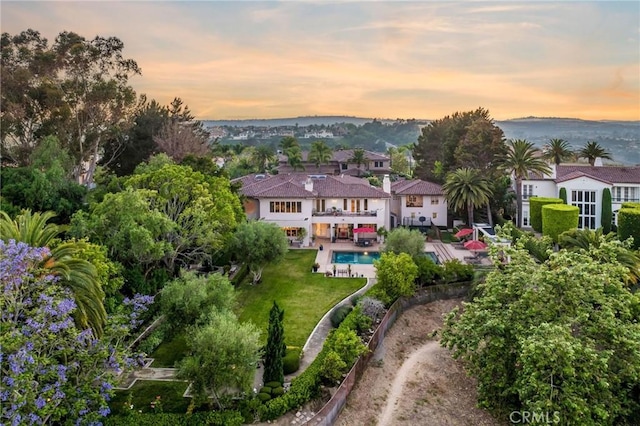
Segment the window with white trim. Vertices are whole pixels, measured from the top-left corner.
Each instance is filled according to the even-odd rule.
[[[612,201],[617,202],[635,202],[639,201],[640,195],[640,191],[638,188],[625,186],[626,187],[612,187]]]
[[[571,193],[571,204],[575,206],[579,207],[579,213],[578,228],[583,229],[596,229],[596,191],[591,191],[573,190]]]
[[[270,201],[270,213],[302,213],[301,203],[300,201]]]
[[[533,185],[531,184],[523,184],[522,187],[522,198],[523,200],[527,200],[531,197],[534,196],[533,191]]]

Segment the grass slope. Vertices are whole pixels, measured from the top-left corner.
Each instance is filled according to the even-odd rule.
[[[238,289],[238,315],[241,321],[251,321],[261,330],[263,343],[266,343],[269,312],[274,300],[285,310],[284,321],[285,341],[287,345],[302,347],[315,326],[325,313],[341,300],[366,284],[366,278],[336,278],[326,277],[322,274],[310,272],[316,256],[316,250],[290,250],[282,262],[265,268],[260,285],[253,286],[245,282]]]

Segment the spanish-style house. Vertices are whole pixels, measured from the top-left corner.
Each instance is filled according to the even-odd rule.
[[[354,150],[338,150],[333,152],[332,159],[326,164],[322,164],[318,167],[313,163],[308,160],[308,152],[302,152],[302,164],[305,173],[327,174],[334,175],[346,175],[359,176],[369,172],[378,176],[383,176],[391,172],[390,158],[384,155],[368,151],[364,151],[365,163],[358,165],[352,162],[353,154]],[[279,153],[277,170],[280,174],[285,173],[294,173],[295,171],[288,163],[287,155]]]
[[[532,175],[522,182],[523,206],[523,226],[530,227],[529,198],[534,196],[549,197],[559,197],[560,189],[565,188],[567,196],[567,204],[578,206],[580,210],[578,228],[596,229],[601,226],[603,191],[606,187],[611,191],[612,199],[613,221],[617,223],[617,212],[623,202],[640,200],[640,166],[604,166],[598,158],[594,166],[570,164],[550,165],[552,171],[548,176]]]
[[[392,227],[401,225],[406,226],[429,226],[433,224],[437,226],[447,226],[447,202],[443,191],[441,185],[418,179],[413,180],[400,180],[396,181],[391,184],[391,192],[392,196],[391,205],[391,222]]]
[[[244,207],[247,218],[275,223],[283,229],[291,241],[298,239],[302,228],[302,245],[308,245],[312,237],[331,240],[356,239],[354,229],[371,229],[371,237],[376,237],[375,232],[382,227],[389,229],[389,209],[391,184],[388,174],[383,177],[383,188],[372,187],[368,180],[347,175],[310,174],[306,173],[280,173],[276,175],[253,174],[232,180],[242,184],[240,191],[244,198]]]

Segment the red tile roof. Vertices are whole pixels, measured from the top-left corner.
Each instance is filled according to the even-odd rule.
[[[351,176],[315,175],[325,177],[312,179],[313,185],[313,190],[308,192],[305,188],[305,183],[310,173],[291,173],[289,174],[268,175],[252,174],[236,179],[232,182],[241,182],[242,186],[240,190],[243,195],[253,198],[388,198],[391,196],[380,189],[370,185],[368,180]]]
[[[444,195],[441,185],[434,183],[417,179],[414,180],[404,180],[393,182],[391,188],[392,192],[398,195]]]
[[[560,182],[572,179],[569,175],[578,177],[577,173],[581,173],[594,179],[610,183],[631,183],[636,184],[640,183],[640,167],[605,166],[593,166],[571,165],[558,165],[556,173],[556,182]]]

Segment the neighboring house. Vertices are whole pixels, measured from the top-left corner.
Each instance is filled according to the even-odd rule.
[[[580,211],[578,228],[596,229],[601,226],[602,202],[603,189],[608,188],[612,193],[612,209],[614,213],[613,222],[617,223],[617,212],[623,202],[631,201],[640,202],[640,167],[603,166],[601,161],[596,161],[596,166],[584,165],[551,165],[551,174],[542,176],[534,174],[522,182],[523,206],[523,227],[530,227],[529,198],[533,196],[550,197],[559,197],[560,188],[565,188],[567,195],[567,203],[578,206]]]
[[[392,199],[391,201],[392,227],[403,225],[418,226],[430,226],[432,223],[438,226],[447,226],[447,202],[442,187],[438,184],[418,179],[414,180],[400,180],[392,183],[391,188]]]
[[[349,161],[353,156],[353,150],[339,150],[333,152],[332,159],[326,164],[321,164],[319,168],[312,162],[308,160],[308,152],[302,152],[302,164],[306,173],[311,173],[339,175],[345,174],[355,176],[369,172],[378,176],[383,176],[391,172],[390,158],[384,155],[368,151],[364,151],[366,160],[365,164],[361,164],[360,167]],[[294,171],[288,163],[288,159],[286,155],[279,153],[278,158],[279,163],[277,169],[279,173],[293,173]]]
[[[231,182],[241,182],[242,186],[240,191],[244,198],[244,208],[248,219],[260,220],[275,223],[282,228],[291,240],[297,239],[301,228],[305,229],[306,235],[303,240],[303,245],[308,245],[311,237],[334,239],[354,239],[354,228],[372,228],[376,230],[384,226],[389,229],[389,208],[391,184],[388,175],[384,176],[382,189],[371,186],[368,180],[346,175],[337,176],[321,174],[295,173],[279,173],[278,175],[254,174],[235,179]],[[375,237],[374,233],[365,237]]]

